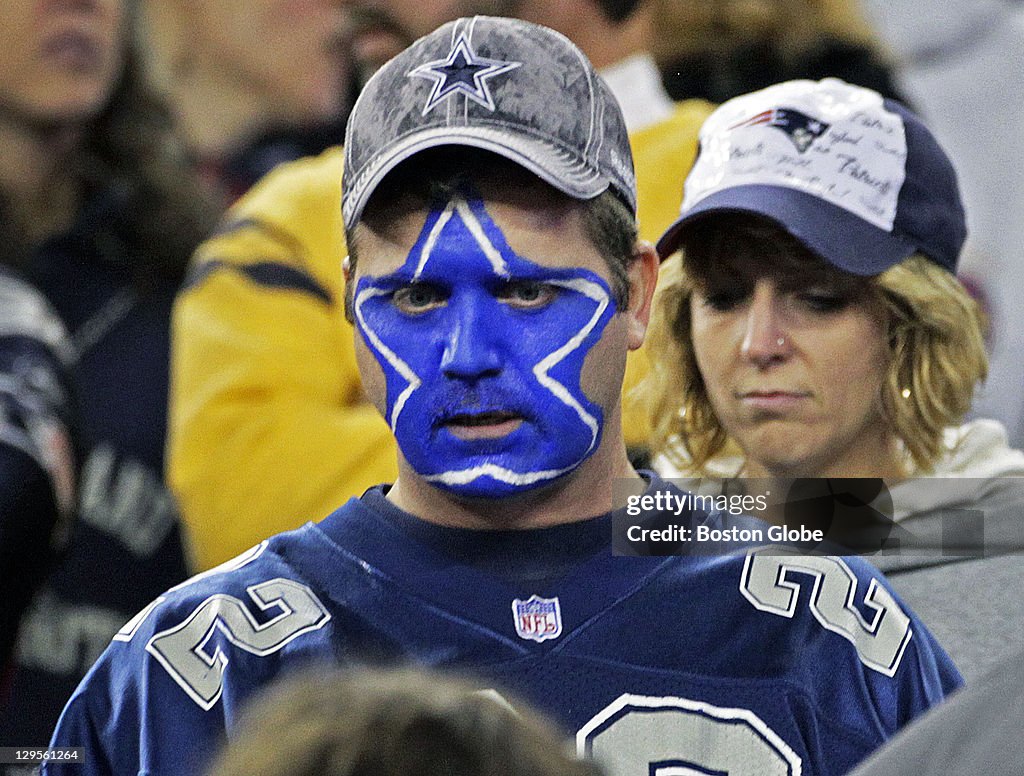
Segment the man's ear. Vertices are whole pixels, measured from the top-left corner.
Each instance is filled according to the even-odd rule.
[[[660,260],[652,244],[645,241],[639,241],[634,248],[634,254],[628,270],[628,277],[630,293],[628,306],[626,310],[628,346],[630,350],[636,350],[643,344],[652,308],[652,300],[657,280]]]
[[[344,282],[344,305],[343,310],[345,319],[351,324],[355,324],[353,306],[355,281],[353,274],[351,258],[351,254],[347,254],[342,262],[342,270]]]

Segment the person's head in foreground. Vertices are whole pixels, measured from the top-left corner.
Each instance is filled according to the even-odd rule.
[[[415,514],[438,498],[486,513],[495,498],[512,498],[529,511],[554,497],[581,519],[579,508],[604,494],[612,477],[636,477],[626,457],[620,429],[620,393],[626,353],[642,344],[657,263],[653,249],[636,244],[635,183],[625,126],[616,102],[580,50],[553,30],[512,19],[477,17],[446,24],[385,65],[368,83],[354,109],[348,125],[343,190],[343,212],[350,253],[347,263],[347,310],[357,329],[357,356],[366,391],[391,426],[400,447],[399,476],[388,498]],[[540,522],[560,522],[550,511]]]
[[[550,723],[517,700],[514,708],[505,700],[454,678],[406,669],[395,671],[372,670],[339,672],[325,676],[322,670],[297,675],[274,686],[251,705],[237,733],[210,770],[210,776],[308,776],[593,776],[601,773],[595,764],[576,759]]]
[[[962,419],[987,368],[980,310],[954,276],[967,228],[952,162],[923,123],[903,107],[870,90],[828,79],[787,82],[725,102],[702,126],[699,157],[686,183],[681,216],[658,243],[659,254],[665,259],[651,332],[653,371],[646,396],[657,430],[654,444],[676,468],[695,473],[724,473],[714,463],[738,448],[741,460],[730,473],[756,477],[900,477],[929,470],[944,452],[943,430]]]

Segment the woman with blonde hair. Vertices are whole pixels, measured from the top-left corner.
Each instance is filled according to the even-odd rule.
[[[959,426],[986,371],[982,313],[953,275],[967,231],[955,171],[930,131],[905,107],[870,90],[828,79],[787,82],[725,102],[703,125],[699,158],[687,180],[681,217],[658,242],[663,264],[649,347],[653,368],[643,392],[655,426],[656,469],[666,476],[766,478],[776,483],[802,478],[872,478],[892,500],[890,509],[905,550],[875,560],[969,676],[989,662],[1009,638],[993,626],[1008,615],[1024,620],[1024,565],[1009,553],[1021,549],[1019,522],[1024,496],[1024,454],[1008,448],[1004,430],[984,419]],[[990,606],[1008,596],[995,619]],[[908,540],[920,551],[907,555]]]

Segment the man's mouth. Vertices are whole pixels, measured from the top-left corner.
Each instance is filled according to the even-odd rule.
[[[441,421],[441,426],[448,429],[454,436],[466,440],[501,438],[515,431],[523,422],[523,416],[514,412],[498,410],[494,411],[456,413],[445,418]]]

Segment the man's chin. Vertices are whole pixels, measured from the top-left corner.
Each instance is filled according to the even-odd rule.
[[[541,494],[565,476],[568,472],[557,474],[551,474],[540,479],[523,482],[510,482],[503,477],[499,479],[484,475],[464,484],[445,484],[438,481],[434,483],[460,500],[471,502],[489,502]]]
[[[581,461],[566,463],[553,463],[550,467],[539,468],[536,456],[521,457],[499,456],[476,456],[455,462],[444,471],[419,475],[428,483],[465,499],[498,499],[540,491],[576,469]]]

